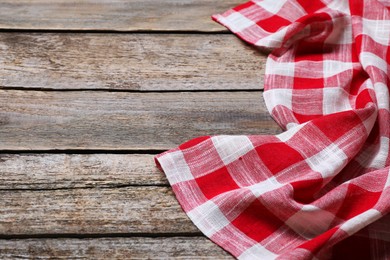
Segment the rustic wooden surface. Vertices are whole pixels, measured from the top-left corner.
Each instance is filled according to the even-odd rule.
[[[132,234],[155,233],[200,233],[182,211],[175,199],[169,187],[130,187],[104,188],[37,190],[0,190],[0,213],[2,217],[0,229],[1,234],[13,235],[27,234],[31,235],[40,234],[76,234],[80,233],[95,234],[128,233]]]
[[[133,0],[63,1],[28,0],[18,1],[0,1],[0,255],[1,259],[233,259],[230,255],[204,237],[182,211],[164,176],[154,165],[153,158],[156,154],[197,136],[221,134],[272,134],[281,132],[267,113],[261,92],[265,55],[230,35],[225,28],[211,21],[210,14],[224,11],[243,1],[229,0],[183,0],[145,1]]]
[[[0,154],[0,190],[14,189],[21,190],[67,189],[86,188],[111,188],[127,186],[167,186],[168,182],[163,173],[158,170],[154,164],[154,155],[149,154],[63,154],[33,153],[35,154]]]
[[[226,31],[226,29],[211,21],[210,16],[215,13],[224,11],[237,5],[243,2],[238,0],[126,0],[81,0],[77,1],[59,0],[2,0],[0,11],[0,28],[12,29],[71,30],[100,30],[104,31],[108,30],[119,31],[184,31],[217,32]]]
[[[38,91],[0,90],[0,145],[6,150],[44,150],[89,149],[124,150],[145,150],[168,149],[197,136],[213,134],[262,134],[278,132],[278,126],[271,119],[267,113],[260,92],[218,92],[206,93],[200,92],[178,93],[141,93],[82,91],[63,92],[59,91]]]
[[[210,241],[203,237],[182,237],[159,237],[155,238],[141,237],[97,238],[63,238],[49,239],[45,238],[37,239],[25,239],[3,240],[0,244],[0,251],[4,258],[28,259],[32,256],[40,255],[39,259],[77,259],[92,259],[100,259],[104,260],[111,259],[170,259],[174,256],[180,259],[233,259],[230,255],[215,245]]]
[[[240,89],[244,90],[253,89],[259,90],[263,87],[262,76],[264,72],[265,56],[253,48],[242,42],[233,35],[171,34],[94,34],[50,33],[1,33],[0,38],[0,58],[2,65],[0,72],[0,85],[4,88],[81,89],[99,89],[148,91],[177,90],[185,91],[192,90],[221,90]]]

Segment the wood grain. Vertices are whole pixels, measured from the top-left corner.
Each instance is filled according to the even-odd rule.
[[[143,91],[148,90],[198,90],[261,89],[263,85],[263,79],[265,60],[265,55],[244,43],[232,35],[142,34],[93,34],[29,33],[0,33],[0,87],[5,88],[79,89],[106,89]]]
[[[69,234],[136,234],[155,233],[159,234],[166,233],[192,233],[199,234],[199,230],[195,227],[182,210],[169,187],[126,187],[126,188],[100,189],[74,189],[31,191],[22,190],[0,191],[0,235],[10,235]]]
[[[4,0],[0,4],[0,78],[0,258],[61,259],[233,259],[230,255],[204,237],[184,213],[174,196],[163,174],[155,168],[152,154],[127,154],[123,153],[170,149],[193,137],[218,134],[273,134],[281,132],[268,114],[260,92],[246,92],[242,90],[261,90],[263,83],[265,56],[232,35],[224,34],[228,30],[210,19],[211,14],[224,11],[243,2],[235,0],[162,0],[86,0],[76,1],[54,0]],[[65,150],[69,153],[102,151],[98,154],[85,154],[45,153],[46,150]],[[200,34],[187,32],[223,32],[220,34]],[[223,90],[227,92],[190,92],[200,91]],[[186,93],[165,91],[191,91]],[[119,31],[132,33],[122,35]]]
[[[163,237],[155,238],[133,237],[131,238],[104,238],[82,239],[72,239],[66,238],[50,239],[0,240],[0,256],[4,259],[38,259],[104,259],[187,259],[235,259],[205,237]]]
[[[154,155],[141,154],[0,154],[0,190],[25,189],[59,189],[119,187],[129,185],[169,185],[163,173],[158,170],[154,162]]]
[[[192,138],[204,135],[227,134],[273,134],[281,132],[266,110],[261,92],[228,92],[164,93],[138,93],[79,91],[64,92],[60,91],[8,91],[0,90],[0,149],[5,150],[99,149],[116,150],[146,150],[174,148],[179,144]]]
[[[236,0],[164,0],[157,1],[153,0],[82,0],[78,1],[56,0],[4,0],[1,1],[0,16],[0,28],[9,29],[70,30],[103,30],[126,31],[203,31],[210,32],[225,31],[224,27],[221,26],[211,20],[210,16],[215,13],[223,12],[243,2]]]

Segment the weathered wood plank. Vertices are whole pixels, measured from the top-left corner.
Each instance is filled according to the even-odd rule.
[[[163,173],[158,170],[154,163],[153,159],[154,155],[126,154],[0,154],[0,189],[52,189],[75,188],[91,188],[118,187],[126,185],[169,185]]]
[[[0,258],[5,259],[14,258],[21,259],[79,259],[131,259],[235,259],[216,245],[204,237],[183,237],[161,238],[153,238],[135,237],[133,238],[110,238],[88,239],[70,239],[66,238],[50,239],[0,240]]]
[[[10,91],[0,90],[0,149],[5,150],[94,149],[120,150],[159,149],[167,149],[175,147],[179,144],[192,138],[204,135],[227,134],[274,134],[280,132],[279,128],[266,111],[265,105],[260,92],[226,92],[164,93],[142,93],[75,91],[66,92],[58,91]]]
[[[30,235],[43,234],[96,234],[129,233],[133,234],[154,233],[200,233],[182,210],[169,187],[128,187],[126,188],[100,189],[74,189],[30,191],[22,190],[0,191],[0,234],[5,235],[26,234]]]
[[[265,55],[244,43],[232,35],[213,35],[129,34],[77,34],[7,33],[1,33],[0,38],[0,87],[5,88],[14,87],[23,88],[71,89],[95,89],[146,90],[205,90],[228,89],[261,89],[263,85],[263,79],[265,60]]]
[[[150,31],[189,31],[224,31],[225,29],[211,20],[210,16],[215,13],[219,12],[223,12],[243,2],[236,0],[163,0],[158,1],[152,0],[82,0],[78,1],[56,0],[2,0],[0,8],[0,28],[10,29],[77,30],[100,30],[133,31],[145,30]]]

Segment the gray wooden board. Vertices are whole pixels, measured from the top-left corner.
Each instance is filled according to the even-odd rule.
[[[26,239],[0,240],[0,255],[2,259],[99,259],[105,260],[110,259],[208,259],[235,259],[227,253],[207,239],[203,237],[159,237],[155,238],[139,237],[121,238],[93,238],[85,239],[68,238],[46,239]]]
[[[215,13],[221,13],[243,2],[236,0],[129,0],[81,0],[77,1],[59,0],[1,0],[0,17],[0,28],[9,29],[72,30],[104,30],[127,31],[204,31],[210,32],[225,31],[225,28],[211,20],[210,16]]]
[[[181,208],[169,187],[130,187],[119,188],[66,189],[50,190],[0,190],[0,235],[31,235],[66,234],[136,234],[189,233],[199,234],[199,230],[192,223]]]
[[[17,33],[0,33],[0,87],[5,88],[78,89],[112,89],[146,91],[181,90],[262,89],[265,60],[265,55],[258,50],[245,44],[233,35],[161,34],[103,34]]]
[[[166,149],[173,148],[183,142],[196,137],[205,135],[228,134],[274,134],[280,132],[279,128],[269,115],[265,107],[261,92],[227,92],[163,93],[141,93],[78,91],[63,92],[59,91],[34,91],[0,90],[0,150],[25,150],[80,149],[135,150]]]
[[[150,185],[166,186],[168,183],[163,173],[158,170],[153,159],[154,155],[144,154],[0,154],[0,190],[23,189],[60,189],[118,187],[126,185],[132,185],[137,186],[146,185]]]
[[[145,1],[135,0],[97,0],[67,1],[27,0],[17,1],[5,0],[0,3],[0,29],[5,29],[0,36],[0,163],[0,258],[78,259],[159,259],[163,258],[186,259],[233,259],[230,255],[201,235],[180,207],[163,174],[155,168],[152,154],[124,154],[151,150],[163,150],[175,147],[182,142],[201,135],[227,134],[279,134],[280,129],[267,113],[260,91],[248,93],[244,90],[262,90],[265,58],[258,50],[245,44],[234,36],[226,34],[227,29],[211,20],[210,15],[224,11],[243,2],[234,0],[182,0]],[[97,154],[85,154],[45,153],[46,150],[65,150],[69,152],[102,150]],[[222,34],[190,34],[186,32],[222,32]],[[115,31],[133,32],[130,34],[116,34]],[[34,33],[14,30],[39,30]],[[206,92],[212,90],[227,90],[224,92]],[[12,153],[7,150],[20,151],[24,153]],[[185,93],[168,91],[190,91]]]

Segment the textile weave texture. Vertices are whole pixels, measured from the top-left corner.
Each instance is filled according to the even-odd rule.
[[[189,141],[156,157],[157,164],[164,171],[181,206],[195,224],[206,236],[239,259],[390,259],[390,219],[386,214],[390,211],[389,138],[390,117],[389,108],[390,40],[390,0],[381,0],[348,1],[344,0],[253,0],[238,6],[222,14],[214,15],[213,19],[225,26],[247,43],[270,50],[266,65],[264,85],[264,97],[267,108],[275,120],[285,131],[276,136],[204,136]]]

